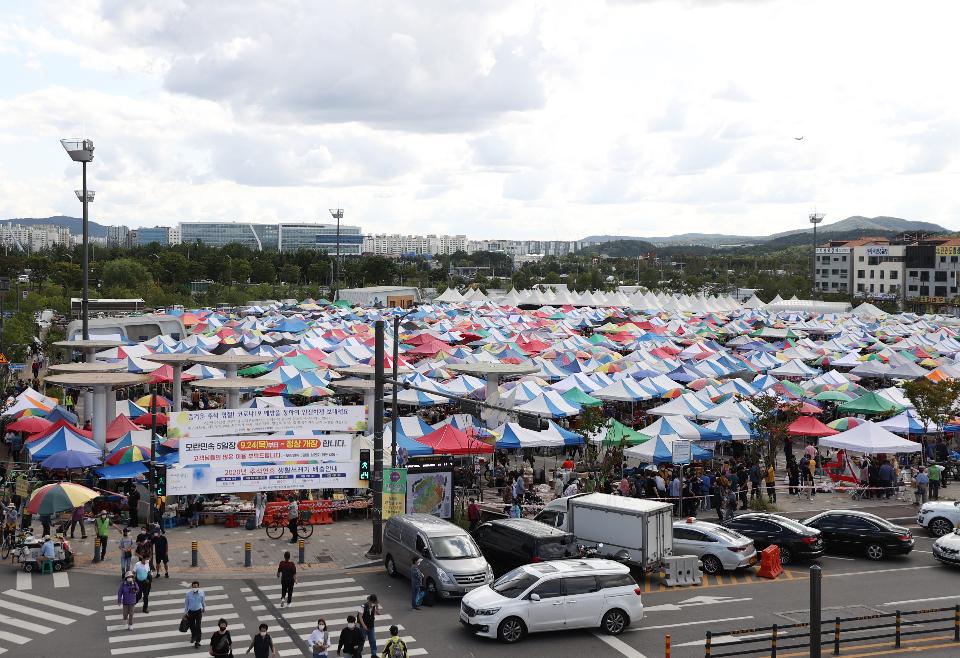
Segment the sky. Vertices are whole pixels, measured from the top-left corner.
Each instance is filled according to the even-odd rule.
[[[58,144],[61,137],[87,137],[96,143],[89,184],[97,193],[90,218],[101,223],[147,226],[185,221],[328,222],[328,208],[344,207],[344,221],[370,232],[467,234],[471,238],[574,240],[595,234],[661,236],[690,232],[760,235],[805,227],[808,212],[824,212],[827,224],[852,215],[888,215],[960,228],[957,176],[960,171],[960,88],[955,83],[960,42],[955,36],[960,10],[957,2],[742,0],[420,0],[396,1],[316,0],[38,0],[0,3],[0,146],[0,218],[79,214],[80,171]]]

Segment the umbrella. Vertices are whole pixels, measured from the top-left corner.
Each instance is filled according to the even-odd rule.
[[[81,506],[90,501],[100,496],[98,492],[84,486],[67,482],[62,482],[42,486],[35,490],[31,496],[26,508],[29,513],[38,515],[47,514],[54,514]]]
[[[151,453],[149,449],[134,445],[116,449],[106,459],[106,465],[114,465],[142,461],[149,461],[151,458]]]
[[[136,425],[149,428],[152,424],[151,418],[151,414],[148,413],[136,418],[132,421]],[[156,426],[166,426],[168,422],[168,416],[162,413],[156,413]]]
[[[101,460],[99,456],[93,453],[73,450],[63,450],[52,455],[43,460],[41,464],[44,468],[53,469],[63,469],[82,468],[101,464]]]
[[[855,398],[843,392],[834,390],[825,390],[815,395],[813,399],[817,401],[848,402]]]
[[[842,432],[851,429],[864,422],[864,420],[856,417],[843,417],[827,423],[827,426],[831,428]]]
[[[145,395],[135,401],[135,404],[149,411],[151,403],[151,395]],[[166,407],[168,408],[172,406],[171,401],[160,395],[156,395],[156,406],[159,408]]]
[[[34,416],[27,416],[19,419],[7,426],[7,430],[22,432],[26,432],[33,434],[42,432],[50,427],[53,423],[45,418]]]

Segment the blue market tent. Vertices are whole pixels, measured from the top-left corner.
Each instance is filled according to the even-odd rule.
[[[144,462],[131,462],[117,465],[103,467],[94,469],[100,478],[104,480],[110,480],[134,478],[141,474],[147,472],[148,468]]]

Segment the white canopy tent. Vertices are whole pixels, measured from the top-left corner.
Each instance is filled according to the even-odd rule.
[[[818,443],[822,447],[831,447],[859,453],[870,454],[889,453],[893,454],[919,452],[922,446],[917,442],[904,439],[881,427],[872,421],[866,421],[852,429],[833,436],[820,438]]]

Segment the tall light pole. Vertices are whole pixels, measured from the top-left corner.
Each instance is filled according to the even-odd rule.
[[[333,299],[330,301],[337,301],[338,293],[337,287],[339,274],[340,246],[340,222],[344,215],[344,211],[341,207],[337,209],[330,209],[331,216],[336,219],[336,249],[334,273],[334,280],[333,284],[334,288],[332,292]]]
[[[82,203],[83,210],[82,223],[82,293],[81,306],[82,334],[83,340],[89,340],[88,313],[89,285],[89,230],[88,205],[93,199],[94,193],[87,190],[87,163],[92,162],[94,148],[92,140],[76,138],[60,140],[62,145],[72,160],[82,164],[82,189],[75,192]]]
[[[813,298],[816,298],[816,288],[817,284],[816,280],[817,258],[817,251],[816,253],[817,243],[816,237],[817,231],[817,225],[822,222],[825,217],[823,213],[814,212],[809,214],[808,218],[813,227],[813,257],[812,280],[812,294]]]

